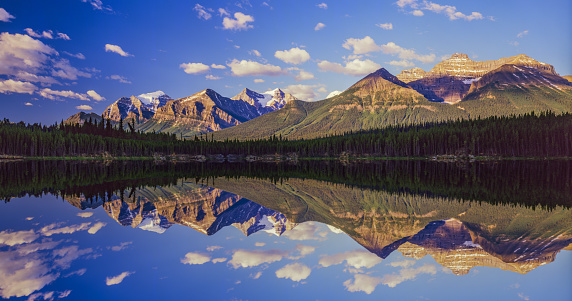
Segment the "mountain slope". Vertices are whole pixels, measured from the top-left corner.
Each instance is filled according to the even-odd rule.
[[[87,121],[91,119],[94,123],[96,120],[99,124],[102,120],[101,116],[94,113],[90,113],[80,112],[71,116],[63,122],[65,123],[63,124],[78,124],[82,125]]]
[[[320,137],[326,135],[399,124],[411,124],[429,121],[445,120],[466,117],[466,113],[462,110],[445,104],[430,102],[419,93],[382,68],[359,81],[344,92],[334,97],[316,102],[293,102],[280,110],[232,128],[220,131],[215,135],[215,139],[237,138],[242,139],[248,139],[268,137],[275,134],[292,139]]]

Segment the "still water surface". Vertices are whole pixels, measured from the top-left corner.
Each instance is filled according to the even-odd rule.
[[[528,161],[457,163],[414,161],[395,161],[359,163],[319,162],[300,162],[296,164],[252,163],[221,164],[130,162],[93,163],[53,162],[0,162],[0,197],[7,202],[0,204],[0,296],[5,299],[26,300],[290,300],[572,300],[572,224],[571,163],[566,161]]]

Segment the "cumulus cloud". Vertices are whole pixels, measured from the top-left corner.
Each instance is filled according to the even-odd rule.
[[[6,22],[10,22],[10,19],[14,19],[15,17],[8,13],[4,8],[0,8],[0,21]]]
[[[325,3],[322,3],[315,5],[319,8],[323,9],[327,9],[328,7],[329,6]]]
[[[371,294],[380,283],[382,283],[382,279],[380,278],[367,275],[363,274],[355,274],[353,280],[351,279],[346,280],[343,284],[349,292],[356,292],[361,291],[367,294]]]
[[[91,215],[92,217],[94,213],[92,212],[81,212],[77,214],[78,217],[87,218],[91,217]]]
[[[82,2],[91,4],[93,8],[93,9],[98,10],[112,11],[112,8],[109,6],[105,6],[101,0],[82,0]]]
[[[113,251],[117,251],[115,252],[121,251],[127,248],[129,248],[127,247],[133,243],[130,241],[128,242],[122,242],[117,246],[112,246],[110,249]]]
[[[297,65],[305,62],[309,60],[310,59],[310,55],[309,54],[306,50],[297,47],[293,48],[289,49],[291,50],[277,51],[275,53],[275,57],[287,63]]]
[[[36,33],[33,29],[29,28],[26,28],[25,30],[28,35],[32,37],[39,38],[53,39],[53,31],[49,30],[50,31],[44,31],[41,33]]]
[[[200,265],[208,262],[212,259],[209,255],[200,253],[193,252],[189,252],[184,256],[186,257],[181,259],[181,263],[185,264],[194,265]]]
[[[277,278],[282,278],[289,279],[296,282],[299,282],[309,277],[311,270],[308,266],[300,263],[293,263],[285,266],[275,272]]]
[[[409,280],[415,279],[418,275],[423,274],[428,274],[435,275],[437,271],[436,267],[434,265],[426,264],[422,266],[417,268],[405,268],[400,270],[398,274],[384,275],[381,279],[381,283],[390,287],[394,287],[403,282]]]
[[[318,31],[326,27],[326,25],[325,24],[320,22],[320,23],[317,24],[314,28],[315,31]]]
[[[27,82],[17,81],[10,79],[8,80],[0,81],[0,93],[8,94],[11,93],[19,93],[32,94],[38,89],[34,84]]]
[[[246,30],[250,28],[253,28],[253,25],[247,23],[251,23],[254,22],[254,18],[250,15],[246,15],[240,12],[238,12],[234,14],[234,20],[233,18],[225,17],[223,20],[223,28],[227,30]]]
[[[41,289],[58,278],[57,274],[52,272],[47,259],[37,253],[29,253],[23,256],[16,250],[10,251],[0,252],[0,260],[3,264],[0,265],[0,273],[3,277],[0,277],[0,296],[4,298],[28,296],[36,291]]]
[[[223,77],[220,77],[212,75],[208,74],[210,75],[206,75],[205,78],[208,80],[218,80],[222,78]]]
[[[294,250],[295,253],[299,253],[298,254],[297,256],[290,256],[290,259],[299,259],[311,254],[315,251],[316,247],[312,246],[302,245],[303,244],[298,244]]]
[[[122,283],[123,280],[127,277],[135,273],[136,272],[127,271],[113,277],[106,277],[106,285],[110,286],[112,285],[116,285]]]
[[[330,71],[349,75],[360,76],[366,75],[375,71],[381,68],[380,65],[368,59],[365,60],[355,59],[345,63],[345,66],[338,63],[334,63],[327,61],[322,61],[318,63],[318,66],[321,71]]]
[[[375,25],[383,29],[388,30],[392,30],[393,28],[393,27],[392,23],[384,23],[380,24],[377,24]]]
[[[93,90],[89,90],[88,92],[87,90],[87,95],[91,97],[93,100],[97,101],[101,101],[105,100],[105,97],[100,96],[98,93]]]
[[[33,38],[27,35],[17,34],[11,34],[6,32],[0,33],[0,63],[0,74],[9,75],[16,75],[21,72],[38,73],[42,70],[47,68],[48,63],[51,62],[50,55],[57,55],[56,50]]]
[[[38,92],[39,95],[45,98],[53,100],[60,100],[59,96],[60,97],[63,97],[82,100],[89,101],[88,95],[86,94],[77,93],[72,91],[65,91],[53,90],[49,88],[44,88]]]
[[[381,263],[382,259],[376,255],[370,252],[362,250],[356,250],[337,254],[324,256],[319,260],[319,264],[324,267],[328,267],[333,265],[337,265],[345,262],[347,266],[358,269],[363,268],[371,268],[377,264]]]
[[[219,8],[218,11],[219,12],[219,16],[230,16],[230,13],[224,9],[223,8]]]
[[[318,223],[312,222],[306,222],[296,226],[295,228],[283,234],[287,237],[292,240],[319,240],[324,238],[327,233],[320,228]],[[310,86],[308,85],[291,85],[284,89],[290,91],[290,93],[297,97],[297,98],[305,100],[311,98],[312,100],[315,96],[315,92],[314,94],[313,89],[319,87],[315,85]]]
[[[400,60],[398,61],[394,60],[388,63],[393,66],[408,67],[412,67],[416,65],[414,63],[407,60]]]
[[[67,226],[59,227],[59,224],[54,223],[54,224],[47,225],[40,229],[40,233],[45,236],[51,236],[57,234],[70,234],[74,233],[78,231],[88,230],[91,223],[87,222],[89,223],[84,223],[76,225]]]
[[[28,106],[33,106],[33,104],[28,102],[27,102],[23,105]]]
[[[254,79],[254,83],[264,83],[265,82],[264,79]]]
[[[398,267],[407,268],[414,265],[416,261],[414,260],[405,259],[405,260],[394,262],[389,263],[390,266],[394,267]]]
[[[235,76],[258,76],[262,75],[273,76],[277,76],[285,74],[285,73],[279,66],[275,66],[270,64],[264,64],[253,61],[242,60],[238,61],[236,59],[227,64],[231,69],[232,74]]]
[[[220,263],[224,262],[228,260],[227,258],[214,258],[213,260],[212,258],[212,263]]]
[[[468,21],[477,20],[483,19],[483,15],[478,12],[473,12],[469,15],[459,12],[455,6],[446,5],[442,5],[429,1],[424,1],[420,2],[416,0],[400,0],[395,3],[402,9],[408,8],[413,9],[412,14],[416,16],[423,16],[423,10],[430,11],[439,14],[443,14],[447,16],[451,20],[463,19]]]
[[[67,246],[53,251],[53,256],[55,257],[54,264],[59,267],[66,269],[70,267],[71,262],[85,255],[92,253],[93,251],[91,248],[81,249],[76,245]]]
[[[283,235],[287,237],[292,240],[318,240],[323,238],[323,232],[318,233],[319,229],[312,225],[305,225],[308,223],[304,223],[289,231]],[[306,101],[314,101],[318,95],[314,89],[320,87],[317,85],[304,85],[300,84],[298,85],[290,85],[283,89],[284,91],[293,95],[297,98]]]
[[[81,53],[74,54],[66,51],[63,52],[63,53],[72,57],[74,57],[78,59],[84,60],[87,57]]]
[[[296,68],[290,68],[287,70],[292,71],[296,71],[299,73],[296,75],[294,75],[294,78],[297,80],[295,81],[300,81],[313,79],[315,78],[313,74],[302,69]]]
[[[276,249],[266,250],[248,250],[240,249],[235,251],[234,252],[232,258],[228,263],[234,268],[236,269],[240,267],[244,268],[258,266],[267,263],[271,263],[279,261],[286,257],[289,253],[286,251]]]
[[[346,49],[351,50],[353,49],[353,54],[365,54],[371,52],[376,52],[382,50],[381,46],[377,45],[373,39],[369,36],[367,36],[362,39],[350,38],[346,40],[342,46]]]
[[[121,83],[129,84],[133,83],[126,78],[126,77],[118,75],[112,75],[105,78],[109,79],[116,80],[120,82]]]
[[[87,105],[81,105],[74,107],[79,110],[88,111],[90,111],[94,109],[91,106]]]
[[[124,57],[125,57],[134,56],[125,51],[119,46],[118,45],[106,44],[105,47],[105,51],[107,52],[111,52],[116,53]]]
[[[396,55],[401,59],[410,60],[417,60],[423,63],[429,63],[434,62],[436,57],[435,54],[425,55],[421,55],[417,54],[414,50],[410,49],[406,49],[399,46],[392,42],[380,46],[382,51],[387,54]]]
[[[211,69],[210,68],[209,66],[202,63],[181,63],[179,67],[183,69],[185,73],[190,74],[196,74],[205,72]]]
[[[226,66],[222,65],[213,64],[212,63],[210,67],[214,69],[226,69]]]
[[[527,30],[525,30],[517,34],[517,37],[520,38],[521,38],[528,34],[529,31]]]
[[[93,226],[89,228],[88,233],[91,234],[96,234],[99,230],[105,226],[106,226],[106,223],[100,222],[98,222],[93,225]]]
[[[213,245],[215,246],[208,246],[206,249],[207,251],[212,252],[216,250],[222,249],[224,247]]]
[[[70,65],[69,60],[65,59],[56,60],[53,66],[54,70],[52,70],[51,75],[54,76],[70,80],[77,80],[78,77],[83,77],[90,78],[92,74],[82,71],[81,71],[74,67]]]
[[[8,230],[0,232],[0,245],[6,245],[11,246],[30,243],[39,238],[39,234],[35,233],[35,230],[23,231],[13,231]]]
[[[253,49],[254,50],[249,51],[249,54],[254,55],[258,57],[261,57],[261,53],[257,50]]]
[[[199,20],[200,19],[207,20],[211,18],[212,16],[212,14],[210,13],[214,12],[214,10],[209,8],[206,8],[199,4],[196,4],[193,10],[197,12]],[[220,13],[220,8],[219,11]]]

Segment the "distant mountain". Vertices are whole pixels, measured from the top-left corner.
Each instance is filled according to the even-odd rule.
[[[78,124],[82,125],[87,121],[92,120],[92,122],[98,121],[96,122],[100,123],[102,121],[102,117],[101,116],[94,113],[90,113],[80,112],[71,116],[63,122],[65,123],[63,124]]]
[[[142,94],[138,96],[124,97],[119,99],[106,108],[102,115],[105,119],[110,119],[117,122],[121,119],[129,121],[135,119],[135,123],[142,123],[152,118],[158,108],[163,107],[166,103],[172,99],[162,91],[158,91],[152,93]]]

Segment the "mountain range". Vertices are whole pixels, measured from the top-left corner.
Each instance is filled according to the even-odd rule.
[[[327,99],[314,102],[303,101],[279,89],[262,93],[245,89],[232,98],[226,98],[210,88],[184,98],[172,99],[161,91],[128,97],[123,97],[112,104],[101,115],[118,123],[119,119],[135,120],[137,130],[173,133],[181,137],[190,138],[195,135],[216,131],[215,140],[264,138],[279,135],[293,139],[310,138],[393,125],[403,125],[471,118],[525,114],[534,111],[572,112],[572,83],[566,78],[558,75],[553,66],[533,59],[524,54],[488,61],[473,61],[465,54],[457,53],[437,64],[428,72],[419,68],[407,69],[395,76],[382,68],[368,75],[344,91],[330,94]],[[97,115],[80,112],[65,121],[82,123],[89,118],[101,120]]]

